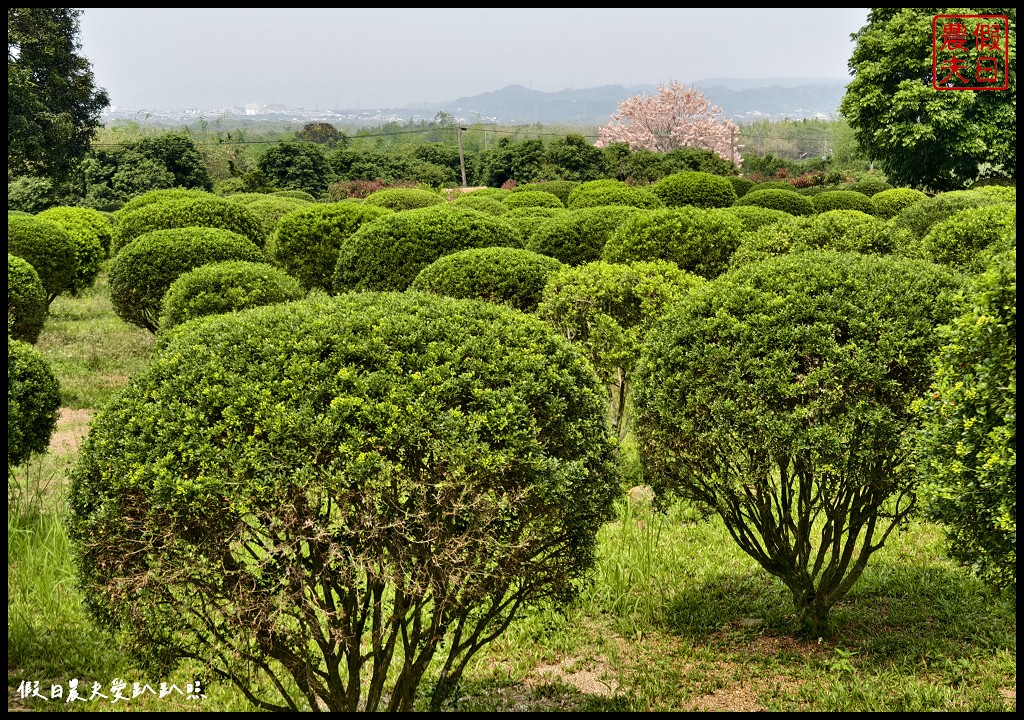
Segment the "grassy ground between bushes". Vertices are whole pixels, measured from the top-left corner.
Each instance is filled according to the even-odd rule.
[[[703,518],[681,503],[659,515],[644,502],[622,498],[616,520],[602,528],[593,582],[576,603],[562,611],[532,608],[472,661],[448,711],[548,710],[553,711],[872,711],[1014,711],[1016,707],[1016,618],[1013,600],[996,595],[944,555],[941,528],[921,521],[912,522],[875,555],[856,587],[833,611],[834,634],[824,639],[801,639],[796,633],[788,591],[736,547],[720,520]],[[48,453],[9,473],[8,554],[8,708],[20,710],[240,711],[253,709],[238,690],[211,680],[198,666],[184,665],[167,677],[154,677],[130,659],[103,629],[90,623],[79,593],[62,515],[66,477],[91,416],[146,364],[154,338],[115,317],[102,274],[95,288],[79,298],[57,298],[37,345],[60,377],[64,408]],[[203,698],[187,698],[188,683],[201,679]],[[97,692],[107,697],[68,701],[72,680],[85,699]],[[122,700],[111,689],[123,681]]]

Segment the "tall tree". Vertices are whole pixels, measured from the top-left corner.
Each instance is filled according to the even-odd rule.
[[[66,8],[8,8],[8,63],[9,95],[8,118],[8,175],[36,174],[62,182],[89,150],[92,137],[100,123],[99,114],[110,103],[106,90],[95,87],[90,62],[80,54],[79,21],[82,10]]]
[[[940,191],[967,187],[983,176],[1015,178],[1016,152],[1015,8],[969,9],[972,15],[1005,15],[1009,21],[1009,64],[1000,70],[1008,75],[1007,90],[951,91],[934,88],[933,37],[933,18],[938,15],[964,13],[964,10],[927,8],[874,8],[869,11],[867,24],[851,37],[857,42],[848,65],[853,76],[840,106],[865,154],[878,162],[892,183]],[[974,67],[963,71],[968,79],[973,79],[978,70]],[[965,44],[974,43],[973,33],[967,33]]]

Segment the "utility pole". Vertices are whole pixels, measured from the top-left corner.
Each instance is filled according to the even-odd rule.
[[[462,186],[463,188],[467,187],[466,173],[465,166],[462,142],[462,133],[465,129],[460,124],[457,128],[457,135],[462,181]]]

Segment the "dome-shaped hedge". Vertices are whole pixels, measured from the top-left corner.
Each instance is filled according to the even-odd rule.
[[[705,278],[713,278],[726,269],[731,255],[739,244],[743,229],[740,221],[723,209],[705,210],[692,207],[670,209],[650,210],[634,215],[619,226],[606,243],[602,258],[608,262],[625,262],[667,260],[673,262],[682,269]]]
[[[27,260],[8,253],[8,324],[9,338],[34,344],[37,340],[46,319],[48,308],[47,295],[37,272]]]
[[[662,199],[666,207],[677,207],[692,206],[705,209],[729,207],[737,200],[738,196],[729,178],[705,172],[693,171],[683,171],[666,176],[651,186],[651,190]]]
[[[468,249],[442,256],[420,271],[409,288],[461,299],[477,299],[509,306],[524,312],[532,312],[536,309],[549,276],[565,266],[558,260],[529,250],[505,247],[489,247]]]
[[[751,205],[784,211],[796,216],[814,214],[816,210],[812,200],[791,189],[754,189],[737,199],[734,204],[740,206]]]
[[[76,258],[77,252],[76,244],[70,233],[57,223],[28,215],[9,214],[8,219],[8,252],[22,258],[31,264],[38,274],[46,292],[48,305],[60,294],[68,290],[75,279],[77,268]]]
[[[569,195],[574,188],[581,184],[579,181],[567,180],[552,180],[527,183],[518,186],[511,191],[514,193],[539,190],[556,195],[563,204],[563,206],[567,205]]]
[[[560,217],[571,211],[563,208],[527,207],[510,209],[502,215],[502,219],[517,229],[521,240],[520,245],[529,249],[534,249],[529,247],[535,232],[551,218]]]
[[[650,188],[633,187],[622,181],[606,179],[583,182],[576,187],[570,192],[566,206],[570,209],[577,209],[608,205],[623,205],[641,208],[665,208],[664,202]]]
[[[610,205],[570,210],[541,224],[535,229],[526,246],[530,250],[555,258],[568,265],[576,266],[601,259],[605,244],[616,229],[628,219],[645,211],[636,207],[621,205]]]
[[[503,202],[496,198],[468,193],[470,194],[458,195],[452,200],[452,204],[467,208],[478,210],[494,216],[502,216],[508,213],[509,209]]]
[[[1008,202],[962,210],[945,220],[935,223],[922,241],[922,246],[927,256],[934,262],[951,266],[965,272],[974,273],[985,271],[985,258],[982,251],[994,246],[999,251],[1008,250],[1015,247],[1016,229],[1016,206]]]
[[[794,185],[784,180],[767,180],[756,184],[756,186],[750,190],[778,190],[795,191],[796,189]]]
[[[127,322],[155,333],[158,329],[163,297],[174,281],[184,273],[206,264],[231,260],[262,262],[264,258],[260,248],[243,236],[225,229],[198,227],[187,227],[153,231],[139,236],[114,257],[109,265],[108,278],[111,300],[116,314]]]
[[[428,207],[445,203],[445,199],[440,193],[418,188],[389,188],[373,192],[364,199],[363,204],[387,209],[398,212]]]
[[[736,191],[737,198],[741,197],[751,190],[757,187],[757,183],[745,177],[733,176],[727,176],[727,178],[733,186],[735,193]]]
[[[261,248],[266,240],[263,226],[258,217],[246,207],[206,192],[205,196],[153,202],[134,210],[119,213],[111,252],[115,255],[141,234],[159,230],[193,227],[217,228],[230,231],[248,238]]]
[[[522,243],[517,229],[500,218],[481,212],[447,203],[439,206],[389,214],[365,224],[343,242],[337,257],[333,286],[336,293],[351,290],[405,290],[421,270],[439,257],[464,249],[495,246],[518,247]]]
[[[69,527],[87,607],[160,654],[194,647],[210,673],[259,682],[261,696],[280,704],[314,702],[294,688],[286,701],[262,691],[288,693],[294,681],[262,684],[261,668],[282,642],[302,650],[303,661],[290,667],[300,684],[317,675],[309,690],[327,707],[355,707],[367,698],[365,682],[380,686],[400,674],[409,685],[408,704],[435,650],[454,671],[452,686],[458,686],[458,669],[481,646],[448,641],[452,621],[466,637],[486,638],[527,607],[573,601],[596,561],[597,531],[613,514],[613,502],[621,493],[604,416],[603,390],[583,356],[538,319],[510,308],[419,293],[355,293],[213,316],[181,327],[126,389],[97,415],[71,475]],[[371,627],[407,645],[390,663],[350,628]],[[348,651],[320,639],[347,637]],[[344,599],[324,613],[322,598]]]
[[[735,205],[723,209],[740,220],[745,231],[754,231],[767,225],[790,222],[796,217],[787,212],[753,205]]]
[[[996,196],[984,192],[966,190],[945,192],[909,205],[891,220],[895,225],[908,230],[918,239],[923,239],[934,225],[965,209],[997,204],[1001,202]]]
[[[555,194],[542,190],[519,190],[511,193],[501,201],[509,208],[536,207],[564,208],[565,204]]]
[[[165,188],[161,189],[151,190],[130,199],[116,212],[118,216],[128,213],[153,203],[194,199],[199,200],[204,200],[215,194],[204,190],[180,188]]]
[[[69,294],[77,294],[93,286],[100,271],[103,261],[106,257],[112,233],[112,225],[103,214],[90,208],[78,207],[54,207],[37,214],[38,218],[54,222],[67,230],[75,244],[75,274],[67,289]]]
[[[389,209],[363,203],[337,202],[305,205],[282,216],[272,241],[274,249],[274,261],[291,275],[297,278],[307,290],[315,287],[330,290],[339,250],[347,239],[365,224],[383,216],[395,214]]]
[[[59,382],[42,354],[30,344],[9,336],[8,345],[8,461],[9,467],[21,465],[33,455],[46,452],[57,422],[61,399]]]
[[[875,194],[871,198],[875,205],[877,217],[888,220],[894,218],[906,208],[928,197],[924,192],[910,188],[892,188]]]
[[[286,189],[284,190],[277,190],[269,193],[271,196],[302,200],[309,202],[316,202],[317,199],[310,193],[304,190],[292,189]]]
[[[821,213],[837,210],[856,210],[871,215],[877,215],[877,209],[871,198],[867,194],[851,190],[832,190],[823,192],[813,196],[812,202],[816,212]]]
[[[198,317],[229,312],[302,299],[305,294],[299,281],[278,268],[265,263],[242,261],[227,261],[202,265],[179,276],[169,287],[163,298],[159,326],[161,332]]]
[[[860,193],[870,198],[879,193],[887,190],[894,189],[892,185],[883,179],[876,177],[867,177],[849,184],[845,188],[845,190]]]
[[[241,201],[235,198],[239,196],[228,196],[227,199],[231,202],[237,202],[243,205],[254,214],[261,224],[264,237],[271,238],[281,218],[290,212],[312,205],[311,201],[289,196],[280,196],[269,194],[253,194],[257,196]]]

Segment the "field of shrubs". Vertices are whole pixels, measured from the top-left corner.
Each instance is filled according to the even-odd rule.
[[[840,176],[802,192],[791,182],[683,169],[647,183],[610,179],[514,183],[471,190],[389,186],[358,196],[233,185],[149,190],[112,209],[65,205],[34,212],[9,209],[9,709],[116,710],[1015,711],[1015,187],[987,186],[935,194]]]

